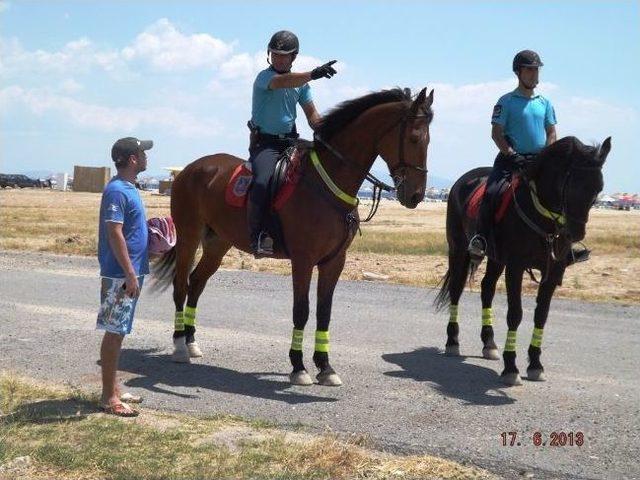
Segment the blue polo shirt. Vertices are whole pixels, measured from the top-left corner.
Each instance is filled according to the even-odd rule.
[[[130,260],[137,276],[149,274],[148,245],[148,232],[145,209],[138,191],[133,184],[116,176],[104,187],[99,216],[98,257],[100,265],[100,275],[104,277],[117,278],[124,278],[125,274],[110,247],[107,234],[107,222],[114,222],[123,224],[123,231]]]
[[[278,73],[271,67],[260,72],[254,81],[252,103],[252,122],[260,128],[261,132],[274,135],[291,133],[295,124],[296,116],[296,104],[304,105],[312,101],[310,88],[308,84],[293,88],[269,89],[270,80]]]
[[[494,108],[491,122],[502,126],[506,137],[516,152],[522,154],[538,153],[545,146],[547,138],[546,128],[557,123],[554,109],[550,101],[541,95],[535,95],[531,97],[524,96],[516,89],[500,98]]]

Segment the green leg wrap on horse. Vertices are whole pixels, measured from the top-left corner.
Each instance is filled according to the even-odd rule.
[[[315,336],[315,351],[320,352],[329,353],[329,331],[316,331]]]
[[[488,308],[483,308],[482,311],[482,326],[492,326],[493,322],[493,317],[492,308],[490,307]]]
[[[184,312],[180,311],[176,311],[175,313],[174,324],[175,331],[184,331],[185,329],[184,316]]]
[[[297,351],[301,351],[302,350],[303,342],[303,337],[304,331],[299,329],[294,328],[292,334],[291,346],[291,350]]]
[[[540,348],[542,343],[543,331],[543,329],[537,328],[534,327],[531,342],[530,344],[531,346]]]
[[[196,322],[196,312],[197,308],[186,306],[184,312],[184,324],[190,326],[195,326]]]
[[[458,305],[450,305],[449,308],[449,323],[458,323]]]
[[[515,331],[508,331],[506,340],[505,345],[504,352],[514,352],[516,351],[517,337],[517,332]]]

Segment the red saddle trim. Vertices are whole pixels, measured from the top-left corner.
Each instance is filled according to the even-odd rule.
[[[228,205],[240,208],[246,207],[247,199],[247,193],[252,181],[252,173],[243,162],[236,167],[226,187],[225,194],[225,200]],[[292,195],[301,177],[301,151],[296,148],[290,160],[290,164],[284,181],[277,193],[272,203],[272,208],[277,211],[283,207]]]
[[[520,176],[514,176],[511,180],[509,187],[502,193],[499,206],[495,213],[494,220],[497,223],[501,221],[504,217],[513,197],[513,193],[520,183]],[[471,219],[477,219],[479,212],[480,206],[486,190],[486,180],[475,188],[467,204],[466,213],[467,217]]]

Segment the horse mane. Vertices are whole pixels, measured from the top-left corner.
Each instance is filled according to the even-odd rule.
[[[410,89],[393,88],[392,89],[375,92],[350,100],[341,103],[324,115],[316,131],[319,136],[327,141],[329,140],[337,133],[367,110],[378,105],[395,102],[405,102],[407,109],[411,104],[412,98]],[[427,117],[427,122],[430,123],[433,117],[433,112],[430,107],[423,112]]]
[[[543,164],[550,162],[561,163],[566,164],[567,169],[572,164],[580,164],[583,166],[598,166],[596,153],[600,148],[600,144],[592,145],[585,145],[577,138],[573,136],[566,136],[544,148],[538,155],[538,163]]]

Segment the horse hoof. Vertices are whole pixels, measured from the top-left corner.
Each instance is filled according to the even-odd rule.
[[[294,385],[307,386],[312,385],[313,383],[312,379],[306,370],[299,371],[293,372],[290,374],[290,383]]]
[[[334,372],[328,372],[326,373],[320,372],[316,377],[318,381],[319,385],[326,386],[341,386],[342,382],[339,376]]]
[[[531,381],[538,381],[542,382],[547,380],[542,369],[528,369],[527,371],[527,375],[528,375],[527,379]]]
[[[190,358],[189,351],[187,348],[184,338],[175,338],[174,341],[174,350],[172,356],[172,361],[178,363],[190,363]]]
[[[500,358],[499,352],[498,349],[494,348],[483,348],[482,353],[483,358],[491,360],[499,360]]]
[[[189,352],[189,357],[194,358],[198,358],[203,356],[203,354],[196,341],[187,344],[188,354]]]
[[[450,356],[460,356],[460,350],[459,345],[451,345],[445,347],[445,355]]]
[[[522,382],[519,373],[510,373],[506,374],[502,374],[501,377],[502,381],[505,385],[512,386],[518,386],[522,385]]]

